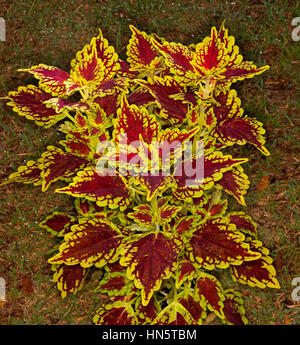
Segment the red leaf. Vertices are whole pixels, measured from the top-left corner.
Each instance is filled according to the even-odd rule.
[[[99,33],[97,37],[92,38],[91,42],[83,47],[84,48],[76,53],[76,57],[71,62],[71,70],[70,74],[75,82],[80,86],[68,85],[66,82],[67,94],[70,94],[88,84],[94,90],[100,87],[101,84],[107,82],[113,78],[119,68],[118,60],[119,59],[113,47],[109,45],[107,40],[103,38],[101,30],[99,28]]]
[[[151,324],[159,312],[160,310],[160,306],[158,302],[156,300],[154,296],[150,299],[150,300],[146,307],[141,303],[141,299],[139,298],[135,304],[135,308],[138,315],[139,323],[142,324]]]
[[[43,64],[39,64],[28,69],[20,69],[20,71],[26,71],[34,74],[34,75],[39,81],[39,86],[45,91],[50,93],[54,96],[66,96],[66,88],[65,83],[68,81],[70,84],[72,82],[70,74],[64,71],[52,66],[48,66]]]
[[[103,305],[100,309],[98,309],[92,321],[97,325],[133,325],[137,324],[137,319],[136,319],[134,311],[129,303],[127,303],[120,301]]]
[[[119,105],[119,97],[118,93],[114,92],[116,93],[106,95],[102,97],[96,97],[94,100],[95,103],[99,104],[102,110],[103,109],[107,116],[112,115],[110,114],[116,113],[117,109]]]
[[[91,149],[86,142],[80,140],[74,139],[70,139],[68,140],[64,140],[60,141],[60,144],[64,146],[69,153],[76,156],[88,158],[89,155],[91,151]]]
[[[183,161],[183,164],[177,166],[174,172],[174,177],[176,181],[177,185],[176,189],[174,191],[174,195],[180,199],[195,198],[201,197],[203,195],[203,191],[212,188],[216,182],[220,180],[225,172],[232,169],[234,167],[247,161],[247,159],[237,159],[233,158],[229,155],[225,155],[220,151],[205,150],[204,157],[200,156],[196,158],[193,158],[192,162],[188,161],[189,162]],[[201,173],[201,167],[203,170],[203,177]]]
[[[75,197],[84,197],[92,201],[96,201],[98,206],[105,206],[107,205],[111,208],[115,208],[120,207],[121,209],[125,209],[129,203],[129,193],[125,183],[125,179],[118,175],[114,176],[107,175],[105,176],[99,175],[95,168],[90,167],[78,173],[71,184],[67,187],[56,190],[56,192],[69,194]]]
[[[39,185],[41,182],[41,174],[42,170],[38,167],[40,165],[36,162],[32,161],[28,161],[26,165],[27,166],[21,166],[19,167],[17,172],[10,174],[9,179],[13,181],[14,182],[18,182],[26,184],[32,183],[35,185]]]
[[[84,281],[87,275],[88,271],[84,268],[79,265],[70,266],[63,264],[58,266],[54,265],[52,267],[55,272],[53,279],[57,284],[58,289],[61,293],[62,298],[65,298],[67,294],[72,293],[75,295],[82,287]]]
[[[158,233],[149,233],[145,235],[137,236],[126,245],[120,263],[124,266],[128,266],[127,273],[129,279],[134,279],[136,287],[142,290],[142,300],[143,305],[147,305],[154,291],[157,291],[160,287],[162,279],[166,279],[170,277],[172,272],[176,267],[177,257],[180,251],[181,242],[170,234],[164,234],[160,232]]]
[[[203,307],[194,297],[190,292],[188,293],[185,291],[179,295],[178,298],[179,303],[187,310],[193,319],[195,324],[199,324],[198,325],[202,323],[202,319],[206,316],[205,309],[206,311],[206,307]]]
[[[155,78],[155,83],[153,84],[148,83],[140,82],[140,84],[148,88],[153,96],[156,98],[159,104],[162,109],[162,115],[169,119],[175,119],[181,123],[186,117],[189,108],[187,104],[182,102],[182,100],[173,98],[170,96],[183,92],[183,90],[175,80],[170,77],[166,77],[165,79]]]
[[[268,287],[271,288],[281,288],[276,278],[276,272],[272,264],[273,261],[272,258],[268,256],[269,252],[267,248],[262,247],[262,243],[257,240],[251,240],[249,237],[248,241],[251,250],[255,250],[261,253],[261,258],[254,261],[244,262],[240,265],[235,267],[231,267],[231,273],[234,280],[244,284],[248,284],[250,286],[256,286],[262,288]]]
[[[64,113],[57,113],[54,109],[47,107],[44,102],[52,98],[52,95],[40,89],[33,85],[29,85],[26,87],[19,87],[17,91],[13,91],[9,92],[8,97],[10,100],[7,104],[13,107],[13,111],[17,112],[20,116],[25,116],[27,119],[34,120],[37,125],[43,126],[47,128],[58,122],[66,116]]]
[[[65,242],[60,246],[59,253],[50,259],[49,262],[55,264],[59,264],[64,263],[68,265],[75,265],[79,264],[83,267],[89,267],[93,265],[97,267],[102,267],[105,265],[115,257],[122,239],[122,236],[117,228],[110,222],[101,218],[94,218],[94,220],[88,220],[84,219],[83,222],[73,227],[71,232],[65,235]]]
[[[144,176],[142,175],[138,178],[142,186],[147,189],[147,200],[151,200],[155,195],[162,195],[163,192],[174,184],[174,179],[170,176],[164,176],[160,171],[158,175],[158,176],[153,175],[153,176],[149,174],[149,175]]]
[[[193,231],[189,244],[187,248],[191,262],[207,269],[212,269],[215,267],[226,269],[230,264],[238,265],[245,261],[256,260],[261,256],[260,253],[251,251],[248,244],[243,242],[245,236],[235,231],[235,226],[230,225],[226,218],[214,218],[206,220]]]
[[[121,107],[118,111],[118,118],[115,124],[114,136],[117,140],[120,133],[126,133],[127,137],[127,144],[130,145],[130,143],[139,141],[141,137],[145,143],[149,144],[156,138],[158,134],[159,126],[154,116],[149,114],[148,111],[140,109],[135,105],[129,105],[125,97],[123,97],[122,100]]]
[[[137,78],[139,73],[130,69],[130,64],[127,62],[123,60],[119,59],[120,68],[117,73],[118,75],[122,77],[126,77],[130,79],[135,79]]]
[[[200,43],[196,45],[194,61],[192,63],[194,67],[200,75],[209,75],[214,74],[218,75],[224,68],[227,64],[229,59],[225,46],[218,37],[217,32],[214,26],[211,31],[211,36],[206,38]]]
[[[216,313],[219,317],[224,318],[223,309],[224,305],[223,302],[225,298],[223,294],[223,290],[221,285],[217,279],[214,276],[201,272],[200,275],[195,284],[195,295],[197,301],[204,301],[210,310]]]
[[[247,319],[245,317],[245,311],[243,305],[243,300],[240,293],[237,292],[232,289],[225,290],[224,311],[225,316],[227,324],[236,325],[244,325],[248,323]]]
[[[225,77],[227,81],[234,82],[238,80],[242,80],[246,78],[250,78],[254,76],[262,73],[268,69],[269,69],[269,66],[258,67],[251,62],[245,61],[242,62],[237,64],[232,65],[232,66],[227,68],[225,72],[223,74]]]
[[[44,228],[51,233],[56,236],[63,236],[70,231],[71,231],[71,226],[75,224],[76,220],[76,218],[67,214],[60,212],[55,212],[49,216],[43,221],[38,225],[43,228]]]
[[[144,32],[140,31],[132,25],[129,25],[130,28],[133,34],[131,38],[127,47],[127,53],[128,59],[127,59],[130,64],[131,69],[136,70],[140,70],[144,69],[148,67],[158,67],[160,60],[158,59],[158,55],[154,47],[151,42],[150,37]]]
[[[133,219],[138,223],[142,225],[151,225],[153,221],[153,218],[150,206],[145,204],[146,205],[141,205],[137,206],[134,208],[134,212],[128,213],[128,217]]]
[[[257,235],[257,225],[256,223],[252,221],[251,217],[247,215],[243,212],[232,212],[228,214],[231,223],[235,224],[237,230],[255,237],[256,239]]]
[[[54,108],[57,113],[58,113],[65,109],[72,110],[74,111],[75,110],[85,111],[89,109],[89,105],[87,103],[79,102],[74,102],[67,99],[61,98],[52,98],[44,102],[48,105],[48,106]]]
[[[127,100],[130,105],[133,104],[137,105],[138,106],[145,105],[149,105],[147,104],[152,103],[156,100],[148,90],[144,90],[142,91],[135,91],[130,94],[127,99]]]
[[[222,178],[217,182],[216,187],[216,188],[220,188],[220,187],[226,192],[231,195],[235,197],[238,202],[243,205],[245,205],[244,195],[245,195],[250,185],[250,180],[249,182],[248,177],[244,172],[243,168],[241,166],[237,166],[230,170],[224,172]]]
[[[197,272],[195,268],[192,263],[188,260],[185,260],[180,263],[175,273],[176,287],[177,290],[180,287],[184,281],[193,279]]]
[[[42,190],[46,191],[50,185],[52,183],[62,178],[68,178],[74,176],[78,170],[83,169],[88,163],[85,159],[71,155],[66,153],[60,149],[52,146],[47,146],[48,151],[44,152],[38,162],[40,163],[39,168],[43,170],[41,176],[43,179]]]
[[[157,41],[158,40],[153,40],[153,44],[158,48],[165,58],[165,63],[170,67],[172,72],[176,75],[180,77],[180,80],[186,83],[190,83],[194,78],[194,68],[192,64],[193,56],[193,52],[186,46],[180,43],[176,43],[172,42],[171,43],[165,42],[162,44]],[[190,74],[188,73],[193,72]]]

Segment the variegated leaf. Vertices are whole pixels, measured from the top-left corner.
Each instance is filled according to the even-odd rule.
[[[145,90],[143,89],[144,90],[133,91],[127,98],[127,100],[130,105],[133,104],[137,105],[138,106],[145,106],[151,103],[155,103],[155,99],[150,92],[146,89]]]
[[[103,211],[103,207],[99,207],[95,202],[90,201],[83,198],[76,198],[74,202],[76,210],[79,216],[84,217],[92,216],[94,214]]]
[[[113,136],[118,143],[120,134],[125,132],[127,141],[126,144],[129,145],[133,142],[138,142],[142,138],[145,143],[149,144],[158,137],[159,125],[154,116],[148,113],[148,111],[144,108],[139,109],[136,105],[129,105],[125,97],[122,97],[121,108],[119,108],[117,113],[118,117],[114,123],[115,127]]]
[[[54,108],[57,113],[58,113],[64,110],[64,109],[71,110],[76,110],[85,111],[89,109],[89,105],[87,103],[79,102],[74,102],[64,98],[60,98],[56,97],[57,98],[52,98],[46,101],[45,102],[46,105],[51,108]]]
[[[39,166],[38,162],[32,161],[31,160],[27,162],[25,166],[22,166],[18,167],[18,171],[13,173],[9,175],[9,181],[22,183],[27,184],[33,184],[36,186],[41,184],[42,182],[41,174],[42,170],[39,167]]]
[[[101,267],[114,260],[119,251],[119,247],[123,237],[118,228],[111,222],[102,218],[96,218],[92,219],[85,219],[79,224],[72,227],[72,231],[65,235],[65,240],[59,248],[59,253],[49,259],[49,262],[53,264],[80,265],[85,268],[95,265],[97,267]]]
[[[191,324],[194,324],[201,325],[203,321],[206,317],[206,306],[205,301],[200,301],[196,298],[195,297],[195,293],[193,293],[189,290],[184,290],[179,294],[178,295],[178,301],[188,312],[192,318],[192,320]]]
[[[80,170],[84,168],[87,165],[88,161],[82,158],[74,156],[70,154],[66,153],[62,150],[53,146],[47,146],[48,151],[44,152],[41,157],[38,161],[39,167],[42,171],[41,176],[43,180],[42,185],[42,190],[46,191],[50,185],[52,183],[60,179],[64,179],[72,177]]]
[[[253,62],[247,61],[243,61],[241,62],[233,65],[226,68],[226,70],[222,73],[222,77],[225,77],[224,81],[228,82],[233,83],[237,81],[242,80],[246,78],[251,78],[262,73],[270,68],[271,67],[267,65],[262,67],[257,67]]]
[[[172,221],[172,220],[178,213],[182,208],[182,206],[170,205],[166,199],[166,202],[161,205],[159,205],[159,223],[162,225],[166,224]]]
[[[67,94],[70,94],[88,84],[94,90],[103,83],[108,81],[114,77],[119,68],[118,60],[119,59],[113,47],[109,45],[107,40],[103,38],[101,30],[99,28],[99,33],[97,37],[93,37],[90,43],[85,46],[82,50],[76,53],[76,57],[71,62],[71,70],[70,74],[72,77],[80,86],[75,88],[72,84],[66,84],[67,88]]]
[[[235,197],[238,202],[242,205],[246,205],[244,197],[250,185],[250,182],[247,175],[244,172],[243,168],[240,166],[236,166],[229,170],[224,172],[222,177],[216,184],[216,189],[223,189],[227,193]]]
[[[221,320],[227,324],[232,325],[244,325],[248,324],[248,321],[245,316],[244,302],[240,293],[232,289],[225,290],[224,310],[225,320]]]
[[[67,233],[71,231],[71,226],[75,224],[76,222],[76,218],[67,214],[60,212],[55,211],[44,220],[38,224],[40,227],[45,229],[55,236],[63,236]]]
[[[59,121],[65,118],[66,114],[63,112],[58,113],[53,109],[46,106],[45,102],[52,98],[52,95],[37,87],[33,85],[29,85],[26,87],[20,86],[17,91],[13,91],[9,92],[8,97],[9,101],[7,104],[13,107],[13,111],[17,112],[19,115],[24,116],[28,119],[34,120],[37,125],[46,127],[46,128],[50,127]]]
[[[230,119],[224,121],[220,124],[216,130],[218,133],[218,139],[226,145],[231,145],[235,143],[242,145],[246,144],[248,142],[252,144],[258,148],[261,152],[267,156],[270,155],[269,151],[264,147],[265,139],[263,135],[265,131],[262,126],[262,123],[255,119],[251,119],[247,117],[242,118]]]
[[[130,201],[130,195],[126,185],[125,179],[121,176],[112,176],[108,175],[104,176],[100,175],[95,168],[89,167],[84,170],[80,171],[69,186],[56,190],[59,193],[65,193],[77,197],[84,197],[91,201],[96,201],[98,206],[108,206],[113,209],[119,207],[122,211],[126,208]]]
[[[70,266],[63,264],[59,265],[52,265],[52,268],[55,272],[53,276],[53,281],[57,283],[57,288],[61,293],[61,297],[64,298],[71,293],[75,295],[82,288],[83,284],[88,272],[88,270],[84,268],[79,265]]]
[[[202,304],[207,305],[209,310],[216,313],[220,318],[224,318],[223,310],[224,306],[223,302],[225,299],[223,289],[220,283],[214,276],[207,274],[203,272],[199,272],[198,277],[196,281],[194,290],[195,300],[200,302]]]
[[[193,60],[191,63],[200,79],[206,77],[211,77],[218,78],[219,75],[226,70],[226,66],[229,62],[229,58],[228,51],[225,46],[218,37],[217,29],[214,26],[211,30],[211,36],[206,37],[203,41],[197,44],[195,48],[195,52]]]
[[[142,303],[142,300],[139,296],[136,300],[135,304],[135,308],[139,322],[139,324],[151,324],[154,322],[153,321],[161,310],[160,304],[157,301],[155,296],[153,295],[148,304],[145,307]]]
[[[89,158],[89,157],[91,153],[91,149],[88,142],[85,139],[84,141],[82,140],[71,138],[73,139],[61,140],[59,143],[64,147],[67,152],[75,156],[78,156],[84,158]]]
[[[195,321],[192,316],[189,312],[179,301],[175,300],[174,300],[159,313],[153,322],[153,324],[164,325],[190,325],[195,324]]]
[[[142,204],[144,205],[141,205],[134,207],[134,211],[129,213],[128,214],[127,216],[132,219],[139,224],[143,226],[144,225],[148,226],[152,224],[154,219],[153,218],[152,211],[150,206],[146,204]]]
[[[213,131],[213,135],[226,145],[232,145],[236,143],[240,145],[244,145],[248,142],[257,147],[260,151],[266,155],[269,155],[269,151],[264,147],[265,141],[264,135],[265,131],[262,126],[262,123],[253,118],[243,117],[244,110],[241,107],[241,102],[237,95],[236,91],[232,89],[219,93],[215,98],[216,103],[213,104],[212,108],[208,111],[207,116],[212,112],[214,117],[216,118],[216,123]]]
[[[99,97],[99,96],[94,98],[94,103],[98,104],[103,111],[105,112],[106,116],[112,115],[112,114],[116,113],[117,109],[120,104],[120,97],[118,92],[116,92],[112,94],[107,94],[104,96]]]
[[[229,155],[225,155],[220,151],[215,151],[207,150],[204,153],[204,158],[202,155],[192,159],[192,162],[188,161],[183,161],[183,163],[177,165],[174,171],[174,175],[177,185],[173,192],[175,196],[183,200],[191,200],[191,198],[198,198],[202,196],[204,190],[210,189],[220,180],[221,180],[225,172],[230,170],[239,165],[247,161],[247,159],[236,159]],[[202,168],[203,174],[200,173]]]
[[[123,269],[123,271],[118,271],[110,273],[106,273],[104,277],[101,280],[94,292],[100,292],[104,294],[106,294],[110,297],[123,296],[127,296],[134,293],[136,289],[134,286],[133,282],[128,279],[126,275],[126,270]]]
[[[39,81],[39,87],[54,96],[58,96],[62,97],[67,94],[66,87],[65,83],[67,82],[69,85],[73,85],[73,88],[77,86],[76,82],[73,80],[69,73],[66,72],[53,66],[49,66],[44,64],[40,64],[27,69],[21,69],[18,71],[24,71],[32,73]]]
[[[145,70],[158,69],[161,65],[161,57],[157,53],[155,48],[152,43],[149,35],[144,32],[140,31],[132,25],[129,25],[132,32],[132,36],[129,41],[127,48],[127,59],[130,64],[130,70],[137,71],[141,72]]]
[[[138,322],[133,309],[130,303],[128,303],[121,301],[116,301],[116,302],[105,304],[100,307],[96,312],[95,317],[94,315],[93,322],[97,325],[136,325]]]
[[[149,201],[155,196],[161,196],[164,191],[175,185],[175,181],[173,177],[171,176],[165,176],[160,170],[157,174],[151,175],[151,174],[138,176],[136,180],[136,183],[140,183],[140,184],[147,192],[147,201]]]
[[[144,235],[139,235],[132,238],[124,248],[121,254],[120,264],[127,267],[127,274],[128,278],[134,280],[137,288],[141,289],[142,304],[146,306],[149,302],[154,292],[155,291],[159,290],[162,280],[169,278],[176,267],[177,263],[177,256],[181,249],[181,242],[173,235],[161,232],[155,233],[150,232]]]
[[[168,42],[163,42],[163,44],[153,39],[153,43],[159,50],[165,58],[165,63],[170,67],[170,71],[174,74],[179,81],[184,84],[193,84],[195,77],[194,72],[194,68],[192,62],[194,56],[194,52],[186,46],[180,43]]]
[[[248,214],[247,216],[244,212],[240,211],[241,212],[231,212],[227,215],[229,218],[231,223],[235,224],[236,227],[238,231],[242,232],[251,236],[255,238],[257,238],[257,223],[254,222]]]
[[[160,115],[165,118],[177,123],[177,122],[182,123],[186,116],[189,110],[188,104],[183,102],[181,99],[177,99],[174,97],[176,94],[183,93],[183,88],[171,77],[167,77],[163,78],[154,78],[154,83],[146,83],[142,81],[139,82],[141,85],[149,89],[151,93],[156,100],[158,104],[161,109]]]
[[[269,251],[267,248],[263,247],[261,242],[257,240],[253,240],[249,238],[247,241],[250,245],[250,249],[257,252],[261,253],[261,258],[254,261],[248,262],[244,262],[240,265],[235,267],[231,267],[231,273],[234,280],[244,284],[248,284],[250,286],[256,286],[262,288],[268,287],[271,288],[281,288],[276,278],[276,272],[274,266],[272,265],[273,259],[268,255]]]
[[[193,265],[189,260],[185,259],[180,262],[179,263],[177,268],[174,274],[175,276],[176,285],[175,286],[176,289],[179,289],[182,284],[186,281],[188,280],[192,280],[196,275],[197,277],[197,271]]]
[[[225,218],[212,218],[204,221],[195,227],[197,228],[192,231],[187,249],[190,259],[196,266],[211,270],[215,268],[215,267],[224,269],[231,265],[240,265],[245,261],[258,260],[262,255],[257,251],[255,252],[249,249],[249,244],[244,242],[245,236],[241,233],[237,232],[234,225],[229,223],[229,220]]]

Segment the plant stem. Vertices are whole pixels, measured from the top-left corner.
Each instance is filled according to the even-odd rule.
[[[157,199],[157,195],[155,195],[151,200],[150,202],[153,214],[155,215],[156,222],[155,225],[156,229],[156,233],[158,233],[160,229],[159,218],[158,204]]]
[[[210,94],[212,90],[210,90],[210,78],[208,78],[205,80],[205,84],[203,88],[203,86],[201,86],[202,92],[202,101],[204,101],[209,98]],[[205,111],[206,107],[205,107],[202,102],[200,105],[200,114],[198,120],[198,124],[202,129],[204,121],[205,117]],[[199,141],[202,131],[199,130],[194,137],[194,147],[195,149],[196,142]]]
[[[75,119],[70,115],[68,111],[66,111],[66,116],[74,123],[75,123]]]

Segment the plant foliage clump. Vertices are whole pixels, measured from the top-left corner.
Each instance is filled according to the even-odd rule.
[[[257,226],[244,211],[227,211],[227,196],[235,198],[241,205],[245,205],[244,198],[250,183],[241,165],[248,159],[234,157],[227,152],[233,144],[252,144],[265,155],[270,155],[265,146],[264,129],[259,121],[244,114],[240,99],[232,85],[237,81],[253,77],[267,70],[270,66],[258,67],[244,58],[223,24],[219,30],[213,27],[209,36],[199,43],[187,46],[180,43],[169,42],[155,34],[148,34],[130,25],[132,34],[127,47],[127,61],[121,60],[113,48],[103,36],[101,31],[72,59],[69,73],[52,66],[41,64],[25,69],[39,80],[38,86],[30,85],[8,93],[8,104],[19,114],[46,128],[59,124],[59,129],[66,137],[56,146],[49,146],[37,161],[30,161],[9,176],[10,181],[35,184],[45,192],[54,181],[62,180],[68,184],[55,190],[74,197],[74,212],[70,214],[56,211],[39,224],[56,237],[59,242],[55,255],[49,259],[57,286],[63,298],[80,290],[90,269],[100,269],[103,274],[96,291],[106,294],[110,300],[96,311],[93,320],[95,324],[202,324],[209,312],[215,313],[226,324],[247,324],[242,294],[233,289],[225,289],[217,278],[221,270],[227,270],[234,281],[262,288],[279,288],[269,251],[258,238]]]

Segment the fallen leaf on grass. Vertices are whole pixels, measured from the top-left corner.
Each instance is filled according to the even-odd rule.
[[[82,322],[86,317],[86,315],[83,315],[76,318],[76,324],[78,324],[82,323]]]
[[[30,296],[33,292],[33,285],[31,277],[28,275],[26,275],[22,277],[21,282],[21,289],[24,295],[26,296]]]
[[[269,177],[268,175],[264,175],[258,183],[257,187],[257,191],[260,192],[264,190],[268,187],[269,183]]]

